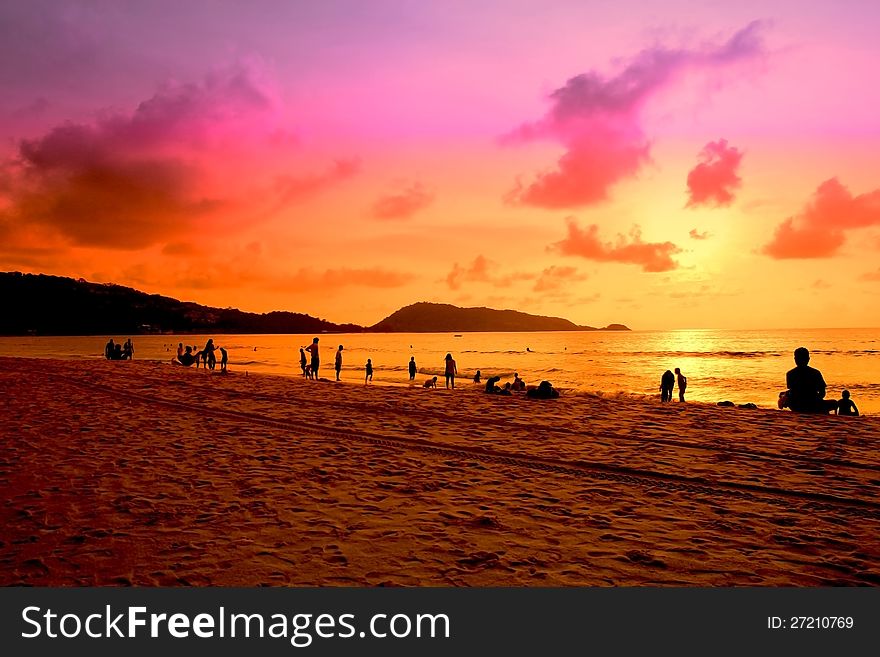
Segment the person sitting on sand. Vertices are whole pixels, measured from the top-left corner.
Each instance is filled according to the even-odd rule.
[[[672,393],[675,383],[675,376],[670,370],[666,370],[662,375],[660,388],[661,394],[661,402],[667,402],[672,400]]]
[[[173,365],[180,365],[188,367],[192,365],[196,361],[196,357],[192,353],[192,348],[189,346],[187,346],[184,353],[170,360]]]
[[[302,374],[305,378],[306,374],[307,360],[305,354],[304,349],[300,347],[300,363],[302,371]]]
[[[417,367],[413,356],[412,356],[408,365],[409,377],[410,381],[414,381],[417,370]]]
[[[373,373],[373,366],[371,360],[369,357],[365,365],[365,385],[372,381]]]
[[[340,374],[342,366],[342,357],[343,345],[340,344],[336,353],[335,360],[335,367],[336,381],[340,381]]]
[[[826,392],[826,384],[819,370],[809,367],[810,355],[808,350],[804,347],[798,347],[794,353],[796,367],[787,372],[786,378],[789,394],[789,406],[792,411],[802,413],[827,414],[837,409],[837,400],[824,400]]]
[[[315,380],[317,381],[320,363],[318,341],[319,343],[319,338],[315,337],[311,345],[309,345],[304,349],[310,352],[311,356],[311,371]]]
[[[554,399],[559,397],[559,392],[553,388],[551,383],[548,381],[542,381],[537,388],[530,389],[525,393],[529,398],[540,399]]]
[[[485,393],[493,394],[499,392],[500,388],[496,385],[498,381],[500,381],[501,376],[493,376],[486,380],[485,389]]]
[[[506,383],[505,383],[504,387],[497,391],[497,394],[506,395],[512,395],[511,388],[512,383],[508,382]]]
[[[842,397],[837,403],[837,415],[850,416],[859,416],[859,412],[854,402],[850,398],[850,392],[847,390],[843,390]]]
[[[519,377],[518,373],[514,373],[514,380],[511,386],[512,391],[523,391],[526,389],[526,385],[524,381]]]
[[[456,363],[450,353],[447,353],[445,360],[445,368],[446,388],[449,389],[451,384],[452,389],[454,389],[454,382],[457,371]]]
[[[227,373],[228,355],[227,350],[223,347],[219,347],[219,351],[221,352],[221,373]]]
[[[113,353],[112,360],[123,360],[123,353],[121,344],[115,344]]]
[[[687,386],[687,377],[682,374],[679,368],[676,367],[674,371],[676,376],[679,393],[679,399],[680,403],[685,401],[684,397]]]
[[[481,371],[477,370],[476,374],[474,375],[473,382],[478,385],[481,381]]]
[[[424,382],[423,387],[426,388],[437,388],[437,381],[438,377],[434,375],[434,377],[428,379]]]

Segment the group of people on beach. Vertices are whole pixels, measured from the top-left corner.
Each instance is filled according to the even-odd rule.
[[[485,393],[509,395],[515,392],[525,392],[529,397],[550,399],[558,397],[559,393],[548,381],[542,381],[540,385],[528,387],[516,372],[513,381],[506,383],[503,387],[496,384],[500,381],[500,376],[492,377],[485,383]],[[318,380],[320,367],[319,337],[315,337],[310,345],[299,347],[302,376],[311,380]],[[444,360],[444,368],[445,384],[447,389],[454,389],[458,370],[456,362],[451,353],[447,353]],[[344,346],[340,344],[336,351],[334,360],[335,380],[339,382],[343,363]],[[368,358],[364,366],[364,386],[372,382],[374,373],[372,359]],[[414,355],[410,357],[407,367],[410,382],[415,381],[418,370]],[[425,389],[437,387],[438,376],[433,376],[426,379],[422,384]],[[478,369],[473,379],[474,383],[481,384],[482,373]]]
[[[112,337],[105,346],[104,355],[107,360],[129,360],[133,359],[134,349],[133,343],[129,337],[124,344],[114,343]]]
[[[787,390],[779,393],[778,409],[789,408],[792,412],[814,414],[827,414],[834,413],[847,416],[859,416],[859,411],[848,390],[843,390],[839,400],[825,400],[827,386],[820,371],[809,366],[810,357],[809,350],[804,347],[799,347],[794,352],[795,367],[787,372],[786,377]],[[671,401],[674,388],[677,383],[679,394],[679,401],[683,403],[688,381],[679,368],[675,368],[674,373],[666,369],[661,378],[660,390],[662,403]],[[733,402],[718,402],[722,406],[734,406]],[[755,404],[742,404],[743,407],[756,408]]]
[[[185,346],[182,342],[178,344],[176,357],[171,359],[172,365],[180,365],[189,367],[195,364],[197,369],[203,364],[206,370],[215,370],[217,363],[216,351],[219,351],[221,355],[220,363],[221,369],[221,373],[226,373],[228,364],[228,351],[223,347],[215,346],[213,339],[209,339],[203,349],[199,350],[197,346]]]

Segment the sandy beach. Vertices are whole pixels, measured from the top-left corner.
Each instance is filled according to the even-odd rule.
[[[156,363],[1,358],[0,363],[0,488],[1,494],[0,585],[440,586],[731,585],[880,585],[880,418],[808,417],[781,412],[572,394],[548,401],[485,395],[468,380],[454,390],[353,385],[232,372],[228,376]]]

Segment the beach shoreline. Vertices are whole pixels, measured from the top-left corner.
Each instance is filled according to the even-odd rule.
[[[346,384],[263,374],[204,372],[163,363],[0,358],[3,520],[7,535],[0,542],[0,584],[54,586],[109,585],[264,585],[683,586],[880,584],[880,456],[876,447],[880,421],[872,417],[803,417],[787,412],[572,393],[553,401],[486,395],[469,380],[460,380],[455,391],[422,389],[421,374],[413,386]]]

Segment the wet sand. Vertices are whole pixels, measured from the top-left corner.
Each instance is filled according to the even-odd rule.
[[[486,395],[468,381],[451,390],[412,388],[372,386],[196,370],[146,362],[71,361],[0,358],[0,523],[0,585],[364,585],[579,586],[590,585],[879,585],[880,577],[880,418],[805,417],[774,410],[753,410],[572,394],[551,402]]]

